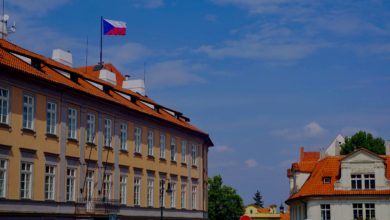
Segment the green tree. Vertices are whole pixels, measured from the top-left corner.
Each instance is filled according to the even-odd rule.
[[[208,183],[208,216],[210,220],[235,220],[239,219],[239,217],[243,215],[245,211],[242,198],[238,195],[235,189],[229,186],[223,185],[222,177],[219,175],[209,178]]]
[[[385,141],[381,138],[380,137],[376,138],[375,139],[371,133],[367,133],[364,131],[360,131],[355,134],[349,138],[350,137],[345,137],[345,143],[341,145],[341,152],[339,152],[343,155],[347,154],[359,148],[364,148],[378,154],[385,154]]]
[[[255,202],[254,204],[258,206],[259,207],[263,208],[263,203],[261,194],[259,190],[257,190],[253,197],[253,199]]]

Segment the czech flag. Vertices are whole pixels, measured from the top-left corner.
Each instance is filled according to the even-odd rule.
[[[117,21],[113,20],[103,19],[103,25],[104,35],[126,35],[126,23],[122,21]]]

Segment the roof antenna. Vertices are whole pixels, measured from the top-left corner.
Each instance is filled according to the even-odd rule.
[[[2,39],[6,39],[8,35],[8,34],[15,33],[16,31],[16,25],[15,21],[11,27],[10,26],[9,28],[7,24],[9,19],[9,15],[5,14],[5,0],[3,0],[2,5],[2,15],[0,21],[0,34]]]
[[[89,44],[88,40],[88,36],[87,34],[86,45],[86,59],[85,70],[85,74],[87,74],[88,62],[88,48]]]

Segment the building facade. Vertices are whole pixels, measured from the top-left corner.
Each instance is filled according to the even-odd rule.
[[[54,60],[34,53],[3,40],[0,41],[0,217],[19,218],[35,216],[55,218],[104,218],[115,216],[121,219],[160,219],[160,205],[164,206],[164,219],[207,219],[207,162],[208,147],[213,145],[208,134],[191,125],[188,118],[181,113],[158,104],[143,94],[142,88],[132,86],[134,82],[122,76],[114,66],[109,64],[99,67],[72,68],[72,55],[63,51],[52,52]],[[161,195],[162,189],[170,188],[172,192]]]
[[[310,219],[315,220],[345,219],[368,220],[384,220],[389,219],[390,213],[390,147],[386,145],[386,155],[378,155],[362,148],[347,155],[339,155],[340,149],[340,144],[345,141],[339,136],[332,143],[324,153],[316,152],[305,152],[301,147],[301,154],[299,162],[292,164],[292,168],[288,170],[288,175],[290,182],[290,198],[286,201],[290,206],[290,214],[292,220]]]

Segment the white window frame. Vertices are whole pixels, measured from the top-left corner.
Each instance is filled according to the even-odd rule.
[[[165,159],[166,157],[166,138],[165,134],[160,134],[160,157],[161,159]]]
[[[25,94],[24,96],[23,94],[23,120],[22,127],[25,129],[34,130],[34,126],[35,108],[35,97],[30,95]]]
[[[94,171],[92,170],[87,170],[86,179],[86,197],[87,201],[93,201],[94,195]]]
[[[121,125],[120,123],[120,149],[123,150],[127,150],[127,125],[126,123],[122,123]]]
[[[171,143],[170,141],[171,145],[170,143],[171,149],[170,147],[171,153],[171,161],[175,161],[176,163],[176,150],[177,152],[176,147],[176,139],[173,135],[171,138]]]
[[[176,183],[175,181],[171,181],[170,183],[171,187],[171,196],[170,207],[172,208],[176,208]]]
[[[45,184],[44,192],[45,196],[45,200],[55,200],[55,194],[56,186],[55,188],[56,180],[55,182],[56,170],[56,166],[52,165],[46,165],[45,168],[45,181],[44,186]]]
[[[111,147],[112,139],[112,121],[113,120],[105,118],[107,119],[104,120],[104,129],[103,133],[104,139],[104,146],[107,147]]]
[[[147,138],[148,152],[148,156],[153,156],[154,154],[154,134],[153,130],[149,129],[148,132]]]
[[[56,135],[57,129],[56,131],[57,125],[57,104],[54,102],[47,102],[47,106],[46,131],[47,134],[51,134]]]
[[[364,189],[375,189],[376,186],[375,181],[375,174],[371,173],[372,174],[364,174],[362,175],[364,183]]]
[[[68,138],[76,140],[77,138],[77,110],[74,108],[68,108]]]
[[[126,205],[127,203],[127,178],[129,178],[125,175],[120,175],[120,203]]]
[[[351,189],[354,190],[364,190],[375,189],[376,186],[375,181],[375,174],[370,173],[368,174],[351,174]],[[355,183],[355,187],[354,185]]]
[[[197,151],[196,147],[197,148],[196,144],[192,144],[192,154],[191,152],[192,158],[191,156],[192,160],[192,165],[197,166]]]
[[[139,176],[135,176],[134,179],[134,205],[136,206],[140,206],[141,204],[141,177]]]
[[[365,203],[364,206],[364,216],[366,220],[375,220],[376,218],[376,216],[375,203]]]
[[[95,132],[96,134],[95,123],[96,123],[95,114],[89,113],[87,115],[87,133],[87,143],[94,143],[95,141]]]
[[[5,198],[7,193],[7,179],[8,171],[7,173],[8,167],[8,160],[4,159],[0,159],[0,198]]]
[[[142,154],[141,153],[142,136],[142,129],[139,127],[135,127],[134,132],[134,152]]]
[[[321,220],[330,220],[331,218],[331,209],[330,204],[322,204],[320,205],[321,213]]]
[[[31,199],[32,197],[32,191],[33,171],[33,163],[29,162],[22,161],[21,163],[20,172],[20,198],[23,199]],[[25,168],[23,170],[23,164]],[[23,188],[22,186],[23,184]]]
[[[181,186],[181,207],[182,209],[186,209],[186,199],[187,189],[187,185],[186,183],[182,183]]]
[[[1,87],[0,88],[0,123],[3,124],[9,124],[9,111],[10,97],[10,93],[9,89]],[[4,95],[4,92],[6,92],[6,95]]]
[[[112,188],[112,183],[113,185],[112,178],[112,174],[110,173],[105,173],[103,177],[103,196],[106,200],[110,200],[112,195],[111,196]]]
[[[76,168],[72,168],[68,167],[66,172],[66,201],[75,201],[76,179],[76,172],[77,172]]]
[[[197,209],[197,185],[192,185],[192,194],[191,198],[192,197],[191,199],[192,203],[192,209]]]
[[[152,178],[148,178],[147,181],[147,206],[149,207],[153,207],[154,201],[153,202],[154,194],[154,179]]]
[[[354,203],[352,204],[353,212],[353,218],[354,220],[358,220],[363,219],[365,215],[363,214],[365,214],[364,209],[364,204],[362,203]],[[356,216],[355,214],[356,212]]]
[[[181,162],[183,163],[187,163],[186,154],[187,154],[186,150],[187,152],[187,141],[183,140],[182,139],[181,146]]]

